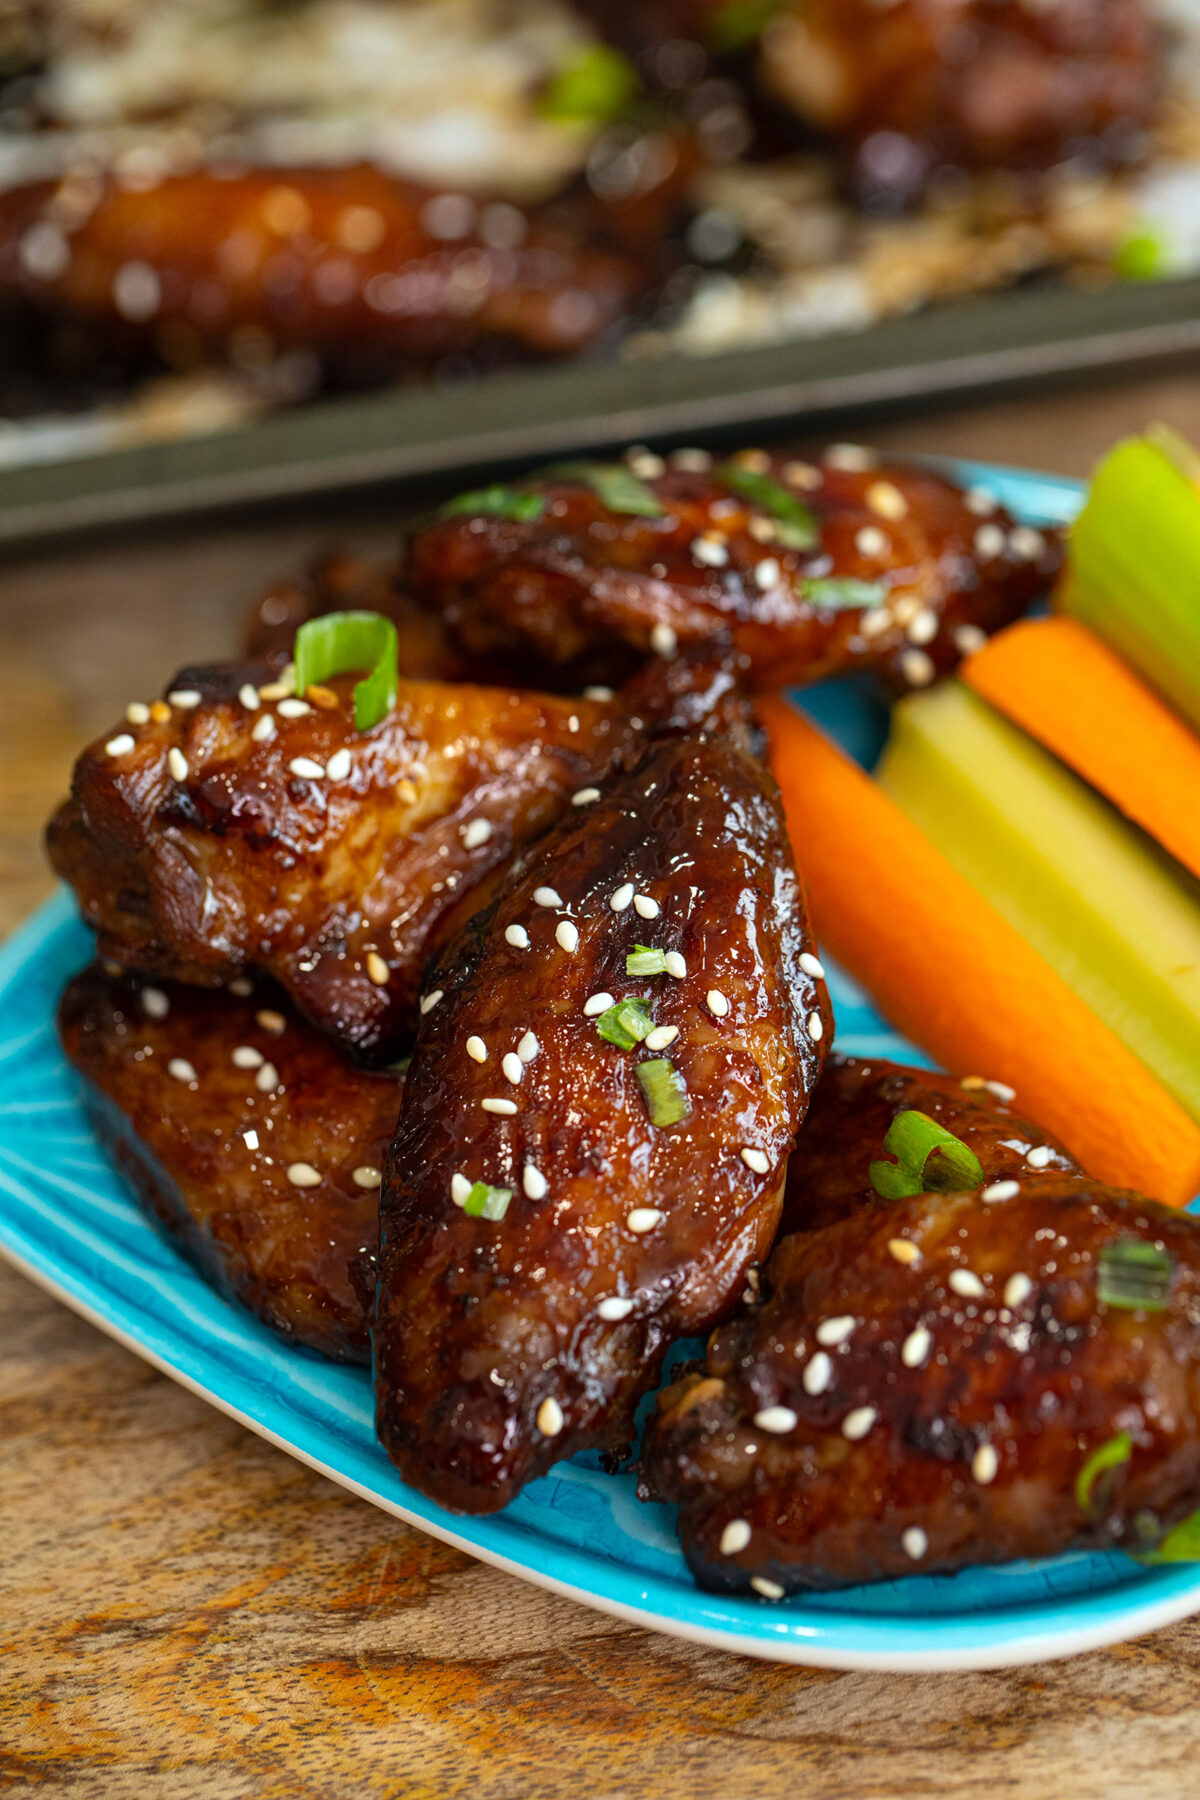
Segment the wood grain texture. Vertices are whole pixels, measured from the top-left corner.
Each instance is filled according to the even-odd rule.
[[[935,1793],[949,1800],[1175,1800],[1200,1793],[1200,1621],[1070,1662],[981,1675],[896,1677],[776,1668],[644,1633],[504,1577],[352,1498],[216,1413],[0,1265],[0,1794],[78,1800],[393,1800],[578,1800],[718,1800],[896,1800]],[[7,930],[51,887],[39,853],[40,823],[64,787],[74,748],[188,657],[223,654],[254,586],[346,530],[360,546],[382,548],[394,534],[395,508],[375,507],[76,549],[11,565],[0,574],[0,649],[7,680],[0,715],[0,928]],[[1081,473],[1112,438],[1161,415],[1200,436],[1200,378],[1103,388],[860,430],[894,448],[941,449]]]

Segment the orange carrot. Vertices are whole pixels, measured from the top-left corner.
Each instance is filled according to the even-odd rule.
[[[1200,1130],[1144,1066],[861,769],[783,699],[765,696],[759,703],[796,853],[807,884],[817,937],[866,989],[895,1026],[949,1070],[1001,1080],[1017,1090],[1017,1107],[1061,1140],[1091,1175],[1178,1206],[1200,1192]]]
[[[961,666],[960,674],[973,688],[1101,792],[1190,871],[1200,877],[1200,738],[1101,640],[1072,618],[1055,617],[1021,622],[998,634]]]

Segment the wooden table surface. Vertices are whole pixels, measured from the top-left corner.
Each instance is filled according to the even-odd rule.
[[[0,1793],[159,1800],[343,1800],[347,1795],[479,1800],[660,1799],[908,1800],[936,1792],[944,1800],[1172,1800],[1200,1794],[1200,1620],[1073,1661],[994,1673],[905,1677],[781,1668],[687,1645],[603,1617],[490,1570],[342,1492],[190,1396],[0,1264]],[[242,608],[260,584],[332,538],[383,549],[394,537],[394,502],[206,530],[190,527],[27,558],[0,569],[0,928],[8,930],[50,889],[38,837],[77,748],[185,660],[228,652]],[[1163,416],[1200,439],[1200,375],[1135,381],[893,422],[868,434],[891,447],[942,450],[1080,474],[1115,436]]]

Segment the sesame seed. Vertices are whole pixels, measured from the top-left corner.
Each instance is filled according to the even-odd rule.
[[[720,990],[710,989],[706,996],[706,1003],[710,1011],[714,1016],[723,1018],[728,1015],[730,1009],[728,1000]]]
[[[524,1066],[520,1058],[514,1052],[507,1052],[502,1059],[501,1068],[505,1077],[511,1084],[516,1085],[522,1081]]]
[[[601,1301],[597,1308],[598,1316],[603,1320],[611,1322],[619,1322],[625,1319],[633,1311],[634,1303],[631,1299],[620,1297],[610,1297]]]
[[[1021,525],[1012,530],[1008,537],[1008,546],[1013,555],[1023,561],[1035,561],[1043,555],[1046,549],[1046,541],[1042,533],[1029,526]]]
[[[261,1028],[275,1035],[281,1035],[286,1028],[286,1020],[283,1014],[275,1010],[265,1008],[258,1011],[256,1015],[257,1022]]]
[[[231,1060],[235,1067],[245,1070],[256,1070],[262,1067],[265,1061],[263,1054],[255,1047],[247,1045],[236,1046],[231,1055]]]
[[[610,908],[615,912],[620,912],[626,910],[633,900],[635,891],[633,883],[625,883],[613,892],[610,898]]]
[[[787,1434],[795,1429],[797,1422],[797,1415],[791,1409],[781,1405],[774,1405],[760,1410],[754,1416],[755,1426],[769,1433],[779,1435]]]
[[[271,741],[276,733],[276,726],[274,718],[269,714],[263,714],[255,723],[251,731],[251,739],[261,743]]]
[[[965,623],[955,627],[952,636],[955,647],[964,656],[974,655],[987,644],[987,634],[979,627],[970,623]]]
[[[517,1044],[517,1054],[523,1065],[532,1062],[539,1052],[540,1048],[539,1040],[532,1031],[526,1031]]]
[[[976,555],[985,560],[993,560],[1002,554],[1006,545],[1005,533],[998,525],[990,523],[981,526],[977,529],[974,539],[974,547]]]
[[[616,1003],[614,996],[606,991],[602,991],[589,997],[585,1004],[583,1010],[586,1017],[595,1017],[605,1012]]]
[[[750,1586],[764,1598],[774,1601],[782,1600],[785,1596],[785,1589],[775,1582],[767,1578],[759,1576],[752,1576]]]
[[[199,705],[202,697],[199,691],[194,689],[185,689],[170,691],[167,697],[169,704],[177,708],[185,710],[192,709]]]
[[[670,459],[672,466],[682,471],[700,473],[705,472],[712,467],[712,455],[703,449],[693,448],[683,448],[674,452]]]
[[[1003,1291],[1003,1304],[1010,1309],[1020,1305],[1029,1297],[1033,1290],[1033,1284],[1029,1277],[1023,1273],[1017,1273],[1010,1277]]]
[[[106,742],[105,749],[108,755],[115,757],[125,755],[135,747],[135,741],[132,735],[128,733],[120,733]]]
[[[940,623],[937,614],[929,608],[924,608],[917,612],[908,626],[906,635],[913,645],[924,645],[930,643],[937,635]]]
[[[250,1129],[242,1133],[243,1141],[246,1148],[251,1151],[256,1151],[259,1147],[259,1138],[256,1130]]]
[[[869,559],[877,559],[886,555],[890,548],[890,540],[885,532],[877,526],[863,526],[857,532],[855,538],[855,546],[860,555]]]
[[[633,902],[636,913],[645,920],[651,920],[658,917],[661,909],[657,901],[645,894],[636,894]]]
[[[755,567],[754,572],[755,582],[760,589],[768,590],[776,586],[781,579],[782,573],[781,565],[777,558],[763,558]]]
[[[747,522],[747,529],[750,536],[757,542],[764,544],[770,544],[776,542],[778,537],[778,528],[774,520],[766,516],[754,515]]]
[[[320,763],[309,757],[299,756],[290,760],[288,766],[291,773],[301,778],[313,780],[323,779],[325,775],[325,769]]]
[[[484,1041],[479,1035],[472,1035],[467,1039],[466,1048],[467,1053],[470,1058],[480,1064],[484,1063],[487,1059],[488,1052]]]
[[[318,1170],[308,1163],[302,1161],[290,1164],[287,1168],[286,1175],[289,1182],[296,1186],[303,1188],[310,1188],[320,1184],[323,1178]]]
[[[371,983],[380,987],[387,985],[390,978],[389,966],[383,957],[376,951],[372,951],[367,954],[365,961],[366,972]],[[423,996],[419,1004],[422,1016],[430,1010],[441,996],[441,991],[437,990],[434,994]]]
[[[461,837],[464,848],[471,850],[484,844],[492,837],[493,827],[490,821],[481,818],[472,820],[461,828]]]
[[[664,972],[676,979],[682,979],[686,977],[687,970],[685,960],[681,953],[674,951],[669,951],[664,957]]]
[[[919,1561],[925,1556],[928,1546],[928,1539],[925,1531],[918,1527],[914,1526],[906,1529],[902,1534],[901,1543],[906,1554],[914,1561]]]
[[[817,957],[807,952],[802,952],[799,958],[801,968],[814,979],[823,979],[825,975],[825,969]]]
[[[926,1360],[932,1345],[932,1334],[924,1327],[917,1327],[906,1338],[901,1349],[901,1360],[906,1368],[915,1369],[921,1367]]]
[[[577,950],[579,942],[579,931],[572,921],[564,919],[558,923],[555,933],[556,942],[565,952],[572,953]]]
[[[342,747],[333,753],[326,766],[326,772],[328,777],[333,780],[343,780],[350,774],[352,766],[352,759],[349,749]]]
[[[821,1350],[816,1353],[805,1367],[802,1377],[802,1384],[806,1393],[813,1397],[818,1396],[827,1390],[833,1379],[833,1361],[825,1351]]]
[[[782,471],[783,478],[790,485],[809,491],[814,490],[822,485],[824,478],[820,469],[804,461],[794,460],[785,464]]]
[[[986,1202],[996,1202],[1005,1201],[1016,1197],[1020,1191],[1020,1186],[1018,1182],[1013,1180],[1004,1180],[985,1186],[981,1191],[981,1199]]]
[[[590,685],[583,690],[583,697],[594,702],[609,702],[615,697],[613,688],[605,685]]]
[[[518,924],[510,924],[505,931],[505,939],[508,944],[519,949],[528,949],[530,942],[526,929]]]
[[[367,1190],[379,1188],[382,1182],[382,1172],[377,1168],[367,1165],[361,1165],[352,1171],[352,1181],[360,1188]]]
[[[539,1406],[536,1417],[537,1428],[545,1437],[555,1437],[561,1433],[565,1421],[561,1406],[553,1396],[548,1396]]]
[[[580,807],[592,804],[601,797],[601,789],[594,787],[586,787],[576,792],[572,797],[572,806]]]
[[[877,459],[876,452],[859,445],[847,443],[838,443],[826,448],[821,459],[829,467],[852,473],[866,472],[875,466]]]
[[[260,688],[260,696],[262,700],[273,703],[287,698],[294,693],[294,680],[281,678],[271,683],[265,684]]]
[[[853,1315],[840,1315],[822,1322],[816,1332],[817,1341],[824,1346],[833,1347],[841,1344],[853,1333],[857,1322]]]
[[[755,473],[764,474],[769,473],[771,465],[769,456],[766,451],[758,448],[748,448],[734,453],[731,460],[735,466]]]
[[[643,1235],[653,1230],[662,1220],[664,1216],[660,1210],[653,1208],[636,1208],[627,1215],[626,1225],[635,1235]]]
[[[653,627],[650,636],[650,646],[657,655],[668,657],[674,655],[677,649],[677,635],[674,629],[666,623],[660,622]]]
[[[242,706],[249,711],[255,711],[259,709],[260,701],[259,691],[252,683],[245,683],[239,689],[238,698]]]
[[[873,606],[864,612],[860,620],[860,630],[864,638],[870,639],[889,629],[895,621],[892,613],[886,606]]]
[[[903,651],[899,659],[899,666],[905,681],[912,687],[922,687],[930,685],[936,677],[936,668],[932,660],[925,651],[915,648],[910,648]]]
[[[987,517],[996,511],[999,503],[997,497],[988,489],[979,486],[969,489],[965,496],[964,502],[968,510],[978,517]]]
[[[880,480],[869,485],[865,497],[867,506],[878,515],[893,522],[901,521],[907,516],[909,509],[908,503],[902,491],[892,482]]]
[[[152,986],[147,986],[141,989],[139,997],[142,1009],[149,1018],[156,1020],[163,1020],[169,1015],[170,1003],[167,996],[162,990]]]
[[[1043,1145],[1030,1150],[1027,1154],[1026,1160],[1030,1167],[1036,1169],[1044,1169],[1054,1160],[1055,1152],[1050,1146]]]
[[[823,1036],[823,1022],[818,1012],[813,1012],[807,1018],[807,1031],[811,1041],[818,1042]]]
[[[247,977],[236,977],[228,983],[228,991],[238,997],[249,997],[253,991],[253,984]]]
[[[972,1460],[971,1469],[974,1478],[980,1485],[988,1485],[993,1481],[998,1471],[999,1463],[998,1455],[993,1445],[985,1443],[978,1448]]]
[[[135,701],[130,703],[125,710],[125,717],[129,723],[140,726],[147,724],[150,720],[150,708],[144,703]]]
[[[762,1175],[769,1173],[771,1166],[769,1158],[760,1150],[751,1146],[741,1148],[740,1157],[744,1164],[755,1173]]]
[[[736,1555],[747,1547],[751,1540],[752,1533],[749,1523],[741,1518],[730,1522],[725,1526],[720,1539],[719,1547],[721,1555]]]
[[[568,731],[573,734],[578,732],[580,728],[580,722],[577,714],[571,714],[568,719],[567,724]]]
[[[872,1406],[867,1405],[852,1410],[845,1418],[842,1425],[842,1434],[849,1440],[856,1441],[866,1436],[875,1422],[877,1415],[876,1409]]]
[[[485,1098],[481,1103],[482,1110],[490,1113],[503,1116],[512,1116],[516,1114],[518,1109],[515,1103],[510,1100],[502,1098]]]
[[[948,1285],[952,1291],[965,1298],[982,1298],[985,1293],[984,1285],[978,1276],[968,1269],[954,1269],[948,1279]]]
[[[710,537],[699,537],[692,542],[691,551],[694,560],[700,565],[716,568],[725,566],[729,560],[728,550],[723,542]]]
[[[649,1033],[644,1041],[647,1049],[654,1050],[665,1049],[679,1037],[679,1028],[673,1025],[657,1026]]]
[[[554,908],[563,906],[563,902],[559,894],[554,888],[547,886],[540,886],[535,890],[533,898],[536,905],[546,908]]]
[[[168,754],[168,768],[171,775],[177,782],[182,782],[188,779],[189,773],[189,767],[186,757],[177,747],[172,747]]]
[[[277,1071],[273,1063],[268,1061],[263,1063],[255,1078],[255,1086],[261,1093],[272,1093],[279,1085],[279,1079]]]
[[[543,1199],[548,1191],[548,1182],[540,1170],[533,1163],[527,1163],[524,1168],[522,1179],[523,1190],[528,1198],[537,1201]]]
[[[920,1249],[908,1239],[894,1238],[888,1241],[888,1249],[893,1258],[902,1264],[909,1265],[915,1264],[920,1258]]]
[[[171,716],[171,709],[163,700],[157,700],[149,706],[150,717],[153,722],[161,724],[169,721]]]
[[[1010,1104],[1016,1097],[1016,1089],[1006,1084],[993,1080],[986,1080],[983,1085],[992,1094],[1003,1104]]]
[[[644,480],[652,480],[665,473],[666,465],[662,457],[655,453],[642,447],[633,447],[625,452],[624,460],[633,473]]]
[[[167,1065],[168,1073],[174,1078],[184,1083],[191,1083],[197,1081],[197,1074],[191,1062],[186,1059],[177,1057],[170,1060]]]
[[[467,1176],[460,1172],[456,1172],[452,1175],[450,1185],[452,1202],[457,1206],[462,1207],[471,1192],[473,1184]]]
[[[279,702],[277,710],[280,717],[290,720],[300,719],[310,713],[312,709],[306,701],[293,697],[286,697]]]

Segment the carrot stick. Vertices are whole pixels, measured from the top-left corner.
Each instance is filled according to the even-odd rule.
[[[1190,871],[1200,877],[1200,738],[1145,685],[1105,643],[1072,618],[1057,617],[1021,622],[998,634],[961,666],[960,674],[973,688],[1101,792]]]
[[[861,769],[790,705],[774,696],[759,700],[797,857],[806,879],[817,937],[869,992],[889,1021],[944,1066],[960,1073],[999,1079],[1017,1090],[1017,1105],[1063,1142],[1092,1176],[1178,1206],[1200,1192],[1200,1130],[1142,1064]]]

